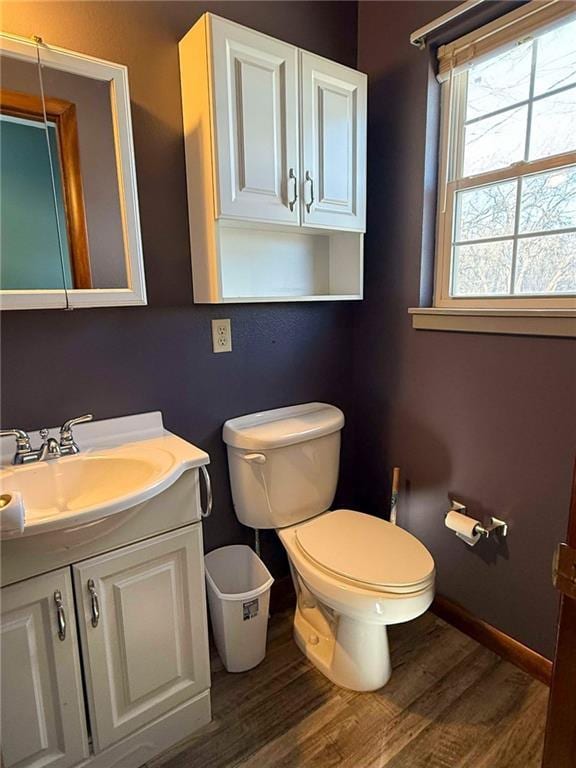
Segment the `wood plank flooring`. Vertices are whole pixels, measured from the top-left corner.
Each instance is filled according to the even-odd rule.
[[[214,652],[212,660],[212,686],[213,722],[191,739],[148,763],[148,768],[349,768],[540,768],[548,693],[548,688],[430,613],[408,624],[389,628],[393,675],[388,685],[376,693],[360,694],[337,688],[315,669],[297,649],[291,637],[292,610],[271,617],[267,658],[258,668],[243,674],[227,674]]]

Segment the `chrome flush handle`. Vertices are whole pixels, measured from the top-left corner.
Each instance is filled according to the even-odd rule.
[[[289,180],[293,180],[294,184],[293,185],[293,197],[291,201],[289,201],[289,206],[291,213],[293,210],[298,198],[297,191],[297,178],[294,172],[294,168],[289,168]]]
[[[56,607],[57,618],[58,634],[60,641],[64,641],[66,637],[66,620],[61,591],[57,589],[54,593],[54,600]]]
[[[261,453],[247,453],[241,455],[242,459],[251,464],[262,464],[266,463],[266,456]]]
[[[91,600],[91,624],[95,629],[98,625],[100,616],[99,603],[98,595],[97,595],[94,581],[91,577],[87,583],[87,587],[90,594]]]

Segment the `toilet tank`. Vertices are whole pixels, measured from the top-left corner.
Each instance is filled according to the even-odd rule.
[[[239,522],[253,528],[283,528],[315,516],[329,509],[334,499],[338,477],[340,449],[340,433],[344,423],[344,416],[341,410],[331,405],[320,403],[309,403],[247,415],[227,421],[223,429],[223,439],[227,446],[229,469],[234,506]]]

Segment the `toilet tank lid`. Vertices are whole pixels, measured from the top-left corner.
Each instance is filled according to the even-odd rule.
[[[329,404],[315,402],[276,409],[243,416],[226,421],[223,428],[223,441],[230,446],[251,450],[264,450],[286,446],[314,439],[341,430],[344,425],[344,413],[338,408]]]

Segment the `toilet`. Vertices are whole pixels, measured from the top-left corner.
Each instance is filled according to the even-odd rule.
[[[322,403],[308,403],[244,416],[227,421],[223,429],[223,438],[227,446],[231,487],[236,514],[240,522],[255,529],[275,528],[288,556],[297,597],[294,621],[294,638],[301,651],[327,677],[337,685],[357,691],[377,690],[389,681],[391,669],[386,626],[412,620],[426,611],[434,598],[435,568],[433,558],[421,542],[405,530],[377,517],[348,509],[331,510],[338,479],[341,431],[344,425],[344,414],[337,407]]]

